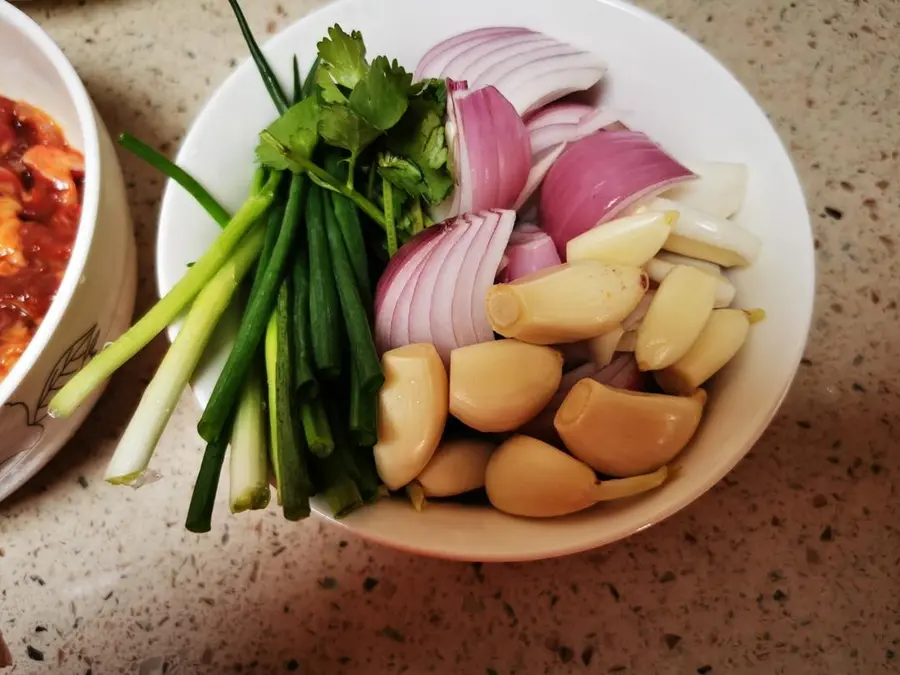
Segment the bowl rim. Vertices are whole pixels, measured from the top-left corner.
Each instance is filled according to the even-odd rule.
[[[83,141],[83,151],[85,162],[85,173],[81,216],[69,261],[58,289],[45,316],[23,354],[0,384],[0,406],[4,405],[26,378],[55,333],[78,286],[88,257],[95,229],[100,197],[100,147],[99,132],[92,102],[78,74],[60,48],[40,26],[22,11],[6,2],[0,2],[0,20],[13,27],[37,48],[55,69],[63,81],[67,95],[74,105]]]
[[[705,481],[697,483],[683,498],[671,501],[650,517],[612,528],[603,533],[562,546],[556,545],[534,546],[526,553],[477,553],[474,546],[461,547],[445,543],[431,543],[427,545],[413,545],[355,525],[352,517],[340,520],[323,511],[313,500],[313,512],[340,528],[365,540],[407,553],[446,560],[493,563],[537,561],[572,555],[608,545],[641,532],[669,518],[699,499],[718,483],[747,455],[770,425],[789,392],[797,374],[808,339],[813,317],[816,275],[812,225],[807,199],[792,157],[781,135],[768,118],[768,126],[791,171],[792,184],[788,187],[803,201],[805,218],[797,220],[796,227],[803,229],[806,235],[803,250],[808,256],[810,266],[809,291],[797,321],[798,333],[805,337],[796,343],[791,355],[792,368],[784,373],[782,389],[774,396],[756,428],[743,439],[742,447],[712,472]],[[594,0],[630,14],[644,21],[661,24],[687,41],[738,86],[745,97],[748,106],[752,106],[765,118],[769,117],[760,104],[736,75],[701,43],[660,16],[626,0]],[[212,90],[187,128],[176,156],[176,161],[183,161],[185,145],[199,126],[204,112],[228,80],[245,68],[254,68],[251,57],[247,57]],[[161,199],[157,232],[156,263],[154,273],[158,291],[163,292],[168,288],[163,266],[157,264],[165,249],[158,244],[165,231],[161,225],[166,203],[179,187],[168,180]],[[263,52],[269,51],[272,43],[281,39],[284,33],[322,13],[334,11],[338,5],[351,4],[357,0],[337,0],[305,14],[280,30],[262,45]],[[174,340],[180,326],[170,326],[166,333],[169,340]],[[194,396],[202,408],[206,404],[195,391]]]

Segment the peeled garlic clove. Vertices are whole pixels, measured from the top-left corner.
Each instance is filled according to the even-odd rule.
[[[442,442],[429,463],[416,479],[426,497],[447,497],[461,494],[483,487],[485,483],[485,474],[487,465],[495,446],[490,442],[479,439],[458,439]]]
[[[597,500],[594,495],[598,482],[594,471],[587,465],[548,444],[528,436],[516,435],[504,442],[492,455],[487,467],[485,485],[489,500],[495,508],[513,515],[535,517],[549,517],[565,515],[579,511],[593,505]]]
[[[662,466],[654,472],[627,478],[603,481],[597,486],[594,495],[597,501],[609,501],[631,497],[652,490],[666,482],[669,476],[669,472],[667,466]]]
[[[694,161],[683,164],[696,175],[696,179],[682,182],[663,194],[664,197],[709,213],[722,218],[729,218],[740,210],[745,196],[748,179],[748,170],[746,165],[737,163],[700,161]]]
[[[557,350],[514,340],[499,340],[454,349],[450,355],[450,378],[449,409],[452,415],[471,428],[485,432],[500,432],[514,430],[537,415],[549,401],[559,386],[562,375],[563,357]]]
[[[429,462],[441,439],[448,412],[448,384],[446,371],[437,350],[430,344],[411,344],[385,352],[382,358],[382,368],[385,380],[378,397],[378,441],[374,448],[377,472],[383,483],[391,490],[399,489],[414,479]]]
[[[492,286],[487,295],[486,307],[489,320],[494,331],[505,336],[536,344],[546,344],[576,342],[600,335],[616,326],[635,308],[648,287],[649,281],[645,273],[638,267],[604,264],[597,261],[583,260],[548,268],[521,278],[512,283]]]
[[[688,443],[698,427],[705,402],[705,392],[699,390],[692,398],[627,391],[611,388],[588,378],[577,383],[569,393],[557,412],[554,423],[559,436],[572,454],[601,473],[622,477],[635,476],[653,471],[670,462]]]
[[[700,270],[716,276],[722,276],[722,268],[718,264],[704,260],[666,251],[661,251],[655,256],[655,260],[669,263],[669,272],[675,265],[684,265],[694,267]],[[653,279],[658,283],[662,280]]]
[[[663,246],[665,250],[680,254],[713,262],[726,267],[750,265],[756,258],[761,248],[761,241],[756,235],[733,221],[663,198],[656,198],[647,205],[647,210],[676,210],[679,214],[679,218],[673,226],[671,234]]]
[[[620,341],[626,332],[620,324],[610,331],[588,341],[587,343],[591,353],[593,362],[598,368],[602,368],[610,364]]]
[[[744,343],[749,332],[750,320],[746,312],[735,309],[718,309],[713,312],[698,338],[687,353],[674,364],[653,374],[661,388],[668,393],[685,395],[689,395],[722,368],[734,356]]]
[[[636,331],[635,355],[641,370],[659,370],[673,364],[685,355],[699,336],[713,309],[716,285],[715,278],[692,267],[677,266],[663,281],[657,290],[646,316]]]
[[[603,223],[570,240],[566,247],[566,257],[569,262],[580,260],[595,260],[608,264],[642,266],[660,250],[671,233],[678,214],[674,211],[662,212],[646,211],[639,214],[627,216]]]
[[[716,278],[715,308],[728,307],[732,302],[736,292],[735,288],[727,278],[722,275],[719,266],[713,263],[670,253],[662,252],[648,262],[645,268],[651,280],[659,285],[675,267],[681,265],[689,266],[712,275]]]

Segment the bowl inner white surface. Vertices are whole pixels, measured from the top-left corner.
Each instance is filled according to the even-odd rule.
[[[284,83],[289,81],[290,59],[296,51],[305,68],[313,61],[314,46],[333,22],[363,32],[370,55],[388,54],[412,70],[426,50],[440,40],[467,29],[492,25],[523,25],[594,51],[610,65],[601,100],[627,112],[630,125],[647,133],[678,158],[740,161],[749,165],[750,181],[746,204],[737,220],[760,236],[765,244],[757,264],[732,276],[738,291],[736,306],[765,308],[769,318],[753,328],[751,339],[738,356],[717,379],[701,432],[677,463],[683,469],[676,480],[643,498],[602,506],[574,516],[546,521],[513,518],[491,510],[435,503],[420,515],[401,502],[385,502],[359,512],[341,522],[364,535],[397,547],[445,557],[475,560],[518,560],[564,554],[604,544],[644,528],[682,508],[718,481],[758,439],[786,392],[798,364],[809,328],[814,284],[813,246],[803,194],[787,153],[763,112],[735,79],[696,43],[652,15],[614,0],[567,0],[527,3],[514,0],[456,0],[450,4],[414,0],[345,0],[328,6],[283,31],[265,46],[267,56]],[[250,61],[243,64],[215,93],[189,132],[177,159],[232,210],[243,201],[252,171],[256,133],[274,119],[275,111]],[[167,291],[216,236],[219,229],[183,191],[169,184],[162,204],[158,245],[158,280],[161,292]],[[202,404],[206,402],[228,351],[222,346],[197,376],[194,391]]]

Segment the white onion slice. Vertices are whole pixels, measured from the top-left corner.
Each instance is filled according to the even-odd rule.
[[[748,177],[748,169],[746,165],[737,163],[692,161],[685,162],[685,166],[697,175],[696,179],[683,183],[664,193],[664,197],[722,218],[729,218],[739,211],[743,203],[747,187]]]

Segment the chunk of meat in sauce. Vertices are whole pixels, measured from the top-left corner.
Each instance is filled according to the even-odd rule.
[[[83,155],[69,147],[61,130],[52,119],[40,110],[26,103],[13,101],[0,96],[0,381],[4,377],[25,349],[47,312],[61,281],[70,256],[80,218],[84,172]]]
[[[4,326],[4,314],[0,313],[0,377],[11,369],[24,351],[29,343],[33,332],[23,319],[14,319],[10,317],[7,321],[8,325]]]
[[[23,208],[13,197],[0,196],[0,276],[9,276],[15,274],[28,265],[23,253],[20,234],[21,222],[19,215]]]
[[[50,182],[58,193],[58,201],[63,204],[72,205],[79,203],[79,194],[75,181],[76,177],[83,178],[84,170],[84,162],[80,153],[73,151],[66,147],[60,147],[39,145],[28,148],[21,160],[30,171],[35,182],[33,193],[37,191],[38,182],[42,179]],[[27,199],[26,202],[30,202],[34,199]]]

